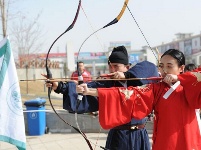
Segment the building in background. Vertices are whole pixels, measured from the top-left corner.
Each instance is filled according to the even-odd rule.
[[[173,48],[181,50],[184,54],[186,58],[186,64],[193,63],[197,66],[201,64],[201,34],[195,35],[191,33],[176,33],[176,38],[170,42],[155,46],[151,50],[148,46],[144,46],[138,50],[133,50],[131,46],[131,41],[115,41],[111,42],[106,52],[80,52],[78,57],[78,53],[74,53],[73,46],[69,41],[66,46],[66,53],[50,53],[49,55],[48,66],[55,71],[57,75],[54,77],[69,77],[72,72],[76,70],[76,65],[77,61],[82,61],[85,63],[85,67],[93,76],[97,76],[104,73],[108,73],[108,58],[113,48],[119,46],[123,45],[127,48],[129,57],[129,62],[133,65],[139,62],[146,60],[151,62],[157,65],[158,61],[163,53],[169,49]],[[15,63],[17,64],[17,68],[26,69],[32,70],[34,78],[40,73],[36,72],[37,68],[39,68],[45,71],[45,65],[46,53],[37,53],[39,54],[19,55],[19,61]]]
[[[153,49],[159,48],[158,49],[161,54],[162,54],[169,49],[173,48],[176,49],[177,49],[183,52],[186,58],[186,64],[190,63],[194,63],[196,65],[200,65],[201,63],[201,34],[195,35],[194,35],[191,33],[178,33],[174,35],[176,35],[176,39],[175,39],[172,41],[167,43],[163,43],[160,45],[153,47]]]
[[[107,62],[108,58],[106,53],[104,52],[80,52],[78,57],[78,61],[80,61],[84,62],[85,66],[85,69],[90,72],[92,76],[97,76],[102,73],[105,73],[107,69]],[[76,57],[74,64],[75,63],[77,62],[77,55],[79,54],[75,53],[74,56],[75,57]]]
[[[93,76],[98,76],[101,74],[105,73],[109,73],[108,62],[108,58],[112,51],[114,47],[115,47],[123,45],[127,48],[129,57],[129,63],[135,65],[135,64],[144,60],[148,60],[153,56],[149,54],[149,50],[147,50],[147,46],[140,50],[132,50],[131,47],[131,42],[129,41],[112,41],[114,42],[110,42],[107,52],[80,52],[78,57],[78,53],[74,53],[73,49],[73,45],[71,43],[67,42],[66,49],[66,53],[50,53],[48,58],[48,67],[51,69],[58,69],[60,73],[58,77],[68,77],[70,76],[72,72],[76,70],[76,67],[77,61],[83,61],[85,65],[86,70],[90,72]],[[43,69],[45,73],[46,55],[46,53],[38,53],[40,54],[19,55],[18,69],[19,68],[25,68],[30,70],[31,68],[34,72],[38,68]]]
[[[109,43],[108,52],[111,53],[111,51],[112,51],[114,47],[123,46],[121,45],[125,46],[125,47],[129,53],[131,50],[131,42],[129,41],[114,41]]]
[[[75,62],[74,64],[75,60],[73,46],[74,45],[70,42],[67,42],[66,47],[66,57],[65,61],[63,61],[64,66],[63,66],[65,70],[65,71],[66,76],[68,71],[73,72],[75,68]],[[69,77],[69,74],[68,75]]]

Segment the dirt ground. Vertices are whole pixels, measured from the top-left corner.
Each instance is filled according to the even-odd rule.
[[[47,89],[44,84],[46,82],[42,81],[33,81],[25,82],[27,81],[23,82],[21,81],[19,82],[20,86],[20,89],[22,101],[23,107],[25,107],[24,104],[24,102],[28,100],[32,100],[37,98],[41,98],[46,100],[46,108],[50,108],[50,104],[48,99],[47,90]],[[51,95],[51,99],[53,104],[55,108],[60,109],[62,109],[62,98],[59,98]],[[53,90],[52,92],[54,92]]]

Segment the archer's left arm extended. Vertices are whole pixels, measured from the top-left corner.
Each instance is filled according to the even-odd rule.
[[[189,105],[194,108],[196,109],[201,108],[201,73],[199,72],[188,72],[178,75],[178,79],[181,83],[182,87],[183,86],[185,93],[185,95]]]
[[[143,61],[139,63],[138,63],[127,71],[127,72],[124,73],[126,79],[131,78],[146,78],[155,77],[159,77],[158,70],[156,66],[152,63],[148,61]],[[156,80],[137,80],[133,81],[130,81],[130,84],[135,86],[138,85],[138,86],[143,84],[147,84],[156,82]]]

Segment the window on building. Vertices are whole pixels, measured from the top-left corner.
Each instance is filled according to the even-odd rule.
[[[195,46],[197,46],[197,40],[195,40],[194,43]]]
[[[201,56],[199,56],[199,64],[201,64]]]

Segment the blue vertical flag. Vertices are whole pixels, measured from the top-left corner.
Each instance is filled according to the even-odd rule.
[[[19,84],[15,65],[13,55],[11,50],[10,43],[8,37],[5,37],[0,43],[0,141],[2,141],[10,143],[14,145],[20,150],[25,150],[26,148],[26,140],[25,129],[23,112]]]

